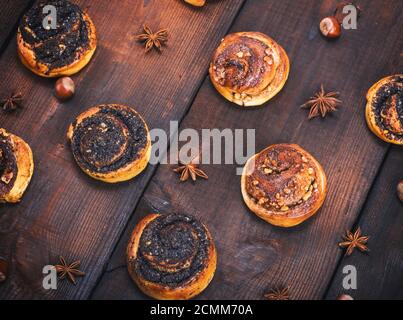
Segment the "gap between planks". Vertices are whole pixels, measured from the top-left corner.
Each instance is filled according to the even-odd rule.
[[[129,216],[126,224],[122,230],[109,256],[105,261],[102,271],[96,281],[93,287],[89,292],[88,299],[92,299],[93,294],[98,286],[104,275],[107,271],[107,267],[115,251],[121,240],[124,235],[126,228],[130,222],[131,219],[135,213],[137,208],[156,173],[158,168],[159,168],[160,164],[157,164],[153,169],[153,171],[150,177],[147,181],[138,200],[135,204],[131,215]],[[186,108],[178,122],[178,129],[189,113],[205,81],[208,76],[208,68],[207,66],[204,76],[198,85],[195,91],[187,108]],[[248,0],[243,0],[243,1],[233,18],[226,31],[224,35],[228,34],[235,22],[238,16],[239,16]],[[170,149],[170,141],[168,141],[167,153]],[[114,270],[120,268],[124,266],[119,266],[112,269]]]

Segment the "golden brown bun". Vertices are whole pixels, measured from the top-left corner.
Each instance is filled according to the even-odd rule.
[[[376,83],[369,89],[366,97],[367,101],[365,113],[367,124],[371,131],[378,137],[387,142],[399,145],[403,145],[403,111],[402,107],[403,99],[403,74],[398,74],[383,78]],[[400,102],[400,109],[398,106]]]
[[[72,58],[72,61],[64,65],[53,68],[50,68],[47,64],[42,62],[37,56],[34,50],[34,45],[25,41],[19,26],[17,33],[17,44],[18,54],[22,63],[29,69],[36,74],[43,77],[56,77],[73,75],[78,72],[88,64],[96,50],[97,43],[97,39],[95,26],[90,17],[87,13],[81,11],[84,23],[86,23],[88,36],[88,46],[82,47],[77,51],[75,53],[75,57]]]
[[[244,168],[241,180],[241,189],[243,198],[248,208],[258,216],[268,222],[276,226],[287,227],[298,225],[316,213],[320,208],[324,202],[327,190],[326,176],[322,167],[316,159],[306,151],[296,144],[277,144],[268,147],[248,160]]]
[[[17,168],[7,168],[7,165],[4,171],[0,173],[0,182],[5,188],[5,182],[13,183],[11,190],[9,190],[4,194],[2,194],[0,185],[0,202],[16,203],[20,201],[30,182],[34,170],[34,166],[32,150],[26,142],[19,137],[13,134],[7,133],[5,129],[0,128],[0,140],[2,144],[6,144],[10,146],[10,149],[6,150],[2,150],[0,144],[0,151],[1,155],[0,160],[1,162],[3,157],[13,158]],[[9,155],[5,155],[8,151],[12,151]],[[15,173],[18,173],[15,179],[14,177]]]
[[[204,5],[206,1],[207,0],[183,0],[187,3],[191,4],[191,5],[200,7]]]
[[[242,106],[258,106],[263,104],[280,92],[287,80],[290,67],[289,59],[284,49],[272,39],[266,35],[258,32],[240,32],[232,34],[226,36],[216,50],[213,56],[209,71],[211,80],[216,89],[228,100]]]
[[[70,125],[67,133],[67,137],[71,143],[74,157],[81,169],[88,175],[98,180],[110,183],[116,183],[132,179],[143,171],[146,167],[150,158],[151,152],[151,139],[147,125],[142,117],[134,110],[126,106],[113,104],[92,107],[78,116],[74,122]],[[92,120],[97,122],[93,125],[87,127],[86,122]],[[110,139],[111,132],[115,134],[115,140]],[[108,153],[105,160],[101,153]],[[134,124],[138,126],[132,128],[133,120],[135,120]],[[135,152],[130,151],[132,148],[136,148]],[[130,156],[135,153],[135,157]],[[103,147],[99,146],[103,143]]]
[[[215,246],[211,235],[205,226],[193,218],[181,215],[174,215],[162,216],[158,214],[150,214],[140,221],[134,229],[127,248],[127,262],[129,274],[141,290],[145,294],[156,299],[163,300],[182,300],[189,299],[199,294],[208,286],[214,275],[216,267],[217,257]],[[169,262],[157,261],[151,256],[147,255],[147,260],[141,260],[139,257],[140,254],[141,238],[145,229],[157,218],[164,219],[165,227],[168,228],[173,224],[177,223],[177,225],[189,223],[196,223],[207,238],[198,244],[202,243],[195,254],[202,254],[201,251],[204,250],[205,258],[202,262],[202,268],[189,278],[177,284],[170,284],[148,280],[141,274],[136,267],[136,263],[144,263],[144,268],[153,268],[154,272],[160,270],[169,270],[165,273],[170,274],[180,273],[184,269],[191,269],[194,261],[197,257],[191,256],[189,260],[185,260],[186,264],[180,261],[175,264],[169,264]],[[175,235],[175,231],[168,232],[163,235],[163,230],[159,234],[163,236]],[[146,243],[151,245],[151,241]],[[168,219],[171,219],[169,224]],[[190,220],[183,220],[184,218]]]

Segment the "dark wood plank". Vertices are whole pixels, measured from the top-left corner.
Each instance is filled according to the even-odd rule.
[[[205,77],[210,56],[216,44],[228,29],[243,0],[213,2],[206,8],[196,10],[180,1],[162,0],[144,1],[97,1],[75,1],[84,8],[90,5],[89,12],[98,30],[99,44],[93,60],[84,70],[74,77],[77,89],[74,99],[62,105],[53,95],[54,80],[38,78],[24,68],[18,60],[14,41],[8,48],[0,62],[0,73],[3,93],[18,88],[25,96],[25,107],[21,112],[14,114],[0,114],[0,126],[26,139],[33,149],[36,168],[32,182],[22,202],[14,206],[2,206],[0,210],[1,242],[4,250],[0,255],[10,256],[11,268],[10,278],[1,286],[0,299],[31,298],[86,298],[96,282],[153,171],[153,167],[149,167],[142,175],[133,181],[117,185],[108,185],[91,179],[81,172],[73,160],[65,137],[68,124],[81,112],[91,106],[102,103],[122,103],[135,107],[146,119],[150,127],[167,129],[171,119],[181,119]],[[45,291],[42,287],[42,266],[57,262],[58,255],[63,255],[67,259],[79,259],[86,276],[76,287],[66,282],[60,284],[58,290]],[[134,35],[139,33],[145,21],[153,28],[166,27],[170,33],[170,40],[162,55],[152,51],[146,55],[142,46],[134,41]]]
[[[33,1],[31,0],[15,0],[11,1],[7,0],[1,0],[0,3],[0,51],[5,43],[5,42],[9,37],[11,33],[15,30],[15,27],[21,15],[26,9]]]
[[[329,291],[326,296],[327,299],[333,299],[342,293],[348,293],[356,299],[403,299],[403,275],[402,271],[403,261],[402,245],[403,241],[403,203],[397,198],[396,187],[399,181],[403,180],[402,166],[403,162],[403,151],[401,147],[393,146],[388,154],[384,164],[368,197],[368,201],[363,208],[359,221],[356,222],[355,227],[360,226],[364,234],[370,236],[369,245],[370,251],[368,255],[357,252],[349,257],[343,257]],[[355,266],[357,270],[357,290],[344,290],[342,284],[344,275],[343,268],[347,265]]]
[[[322,38],[318,31],[318,21],[331,12],[337,1],[298,1],[250,0],[245,5],[231,31],[251,30],[264,32],[276,39],[288,52],[292,64],[290,78],[282,92],[262,109],[246,111],[235,107],[216,93],[209,80],[206,80],[180,128],[256,128],[258,151],[272,143],[287,142],[297,143],[312,153],[323,165],[329,179],[329,190],[324,206],[316,216],[296,228],[280,229],[267,224],[249,212],[243,203],[240,191],[240,177],[235,174],[235,166],[225,165],[203,166],[211,179],[194,184],[180,182],[170,166],[161,166],[153,178],[114,253],[105,273],[92,298],[133,299],[145,298],[130,280],[125,267],[125,250],[130,233],[137,222],[148,213],[156,211],[194,214],[207,224],[215,238],[218,251],[218,269],[210,286],[200,295],[200,299],[261,299],[268,288],[288,284],[293,299],[322,299],[342,251],[337,246],[340,234],[355,222],[388,146],[376,138],[367,128],[364,118],[365,95],[368,88],[383,76],[401,71],[402,63],[400,56],[401,40],[398,34],[402,27],[402,1],[387,2],[360,1],[365,13],[359,23],[358,30],[346,31],[339,40],[331,42]],[[339,111],[326,119],[307,120],[307,112],[298,108],[318,88],[322,82],[328,90],[339,90],[343,104]]]

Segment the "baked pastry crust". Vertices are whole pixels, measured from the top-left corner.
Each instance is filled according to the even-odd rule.
[[[20,201],[30,182],[34,170],[34,166],[32,150],[24,140],[17,136],[7,132],[4,128],[0,128],[0,202],[16,203]]]
[[[210,233],[205,226],[192,217],[174,214],[165,216],[158,214],[150,214],[140,221],[134,229],[127,248],[127,263],[130,276],[142,291],[147,295],[156,299],[165,300],[183,300],[192,298],[202,292],[208,285],[214,276],[217,260],[216,249]],[[148,246],[161,249],[158,245],[162,245],[161,257],[151,255],[152,249],[148,250]],[[144,239],[142,237],[145,233],[149,232]],[[157,245],[152,242],[160,240]]]
[[[295,144],[278,144],[272,145],[250,158],[245,165],[241,179],[241,189],[243,198],[249,209],[262,219],[274,225],[284,227],[291,227],[299,224],[315,214],[320,208],[324,202],[327,190],[327,183],[325,174],[323,168],[315,158],[299,146]]]
[[[204,5],[206,1],[207,0],[184,0],[185,2],[190,4],[194,6],[200,7],[204,6]]]
[[[21,22],[17,32],[17,46],[18,54],[22,63],[29,69],[36,74],[43,77],[53,77],[68,76],[77,73],[88,64],[96,50],[97,43],[97,39],[95,26],[88,14],[82,11],[78,6],[67,1],[58,1],[51,3],[59,10],[66,9],[69,15],[63,21],[75,21],[70,24],[68,23],[58,24],[56,31],[52,30],[45,31],[41,25],[35,29],[30,27],[36,23],[31,22],[36,16],[42,10],[44,3],[40,3],[27,12]],[[47,52],[42,52],[41,48],[46,48]],[[74,36],[74,41],[70,39]]]
[[[373,85],[368,91],[366,97],[367,101],[365,115],[368,126],[375,135],[387,142],[399,145],[403,145],[403,74],[398,74],[383,78]]]
[[[151,152],[151,140],[149,131],[147,125],[142,117],[134,110],[127,106],[114,104],[96,106],[89,109],[78,116],[74,122],[70,125],[67,133],[67,137],[71,143],[74,158],[82,170],[88,175],[95,179],[110,183],[116,183],[132,179],[143,171],[146,167],[150,158]]]
[[[290,66],[289,59],[284,49],[272,39],[263,33],[255,32],[240,32],[227,35],[216,50],[213,56],[209,71],[211,80],[215,88],[228,100],[241,106],[247,107],[252,106],[258,106],[263,104],[275,96],[282,89],[286,82],[289,74]]]

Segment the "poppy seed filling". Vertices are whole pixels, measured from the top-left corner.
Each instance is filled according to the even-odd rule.
[[[6,137],[0,134],[0,199],[5,195],[13,188],[17,175],[18,170],[15,156],[13,152],[13,148],[9,139],[9,137]]]
[[[101,107],[98,112],[87,118],[77,125],[73,123],[74,129],[72,140],[72,149],[74,157],[80,166],[91,171],[99,173],[106,173],[117,170],[136,160],[140,157],[140,152],[146,147],[148,135],[145,124],[138,114],[130,109],[114,107],[105,105]]]
[[[90,29],[84,19],[82,10],[76,5],[64,0],[46,1],[33,6],[23,17],[20,23],[19,28],[22,37],[25,42],[32,46],[37,61],[48,66],[48,71],[71,64],[82,55],[89,46],[89,35]],[[56,9],[57,17],[55,30],[51,28],[47,29],[43,27],[43,21],[47,15],[43,13],[43,8],[47,5],[53,5]]]
[[[207,231],[203,225],[194,218],[185,215],[171,214],[158,216],[146,226],[140,239],[139,249],[135,261],[134,260],[136,272],[145,279],[151,282],[167,285],[174,288],[184,284],[191,279],[206,267],[210,242]]]
[[[393,140],[403,140],[403,77],[399,76],[396,76],[389,82],[380,87],[376,93],[372,105],[372,110],[375,116],[375,120],[378,127],[382,129],[384,134],[389,138]]]

